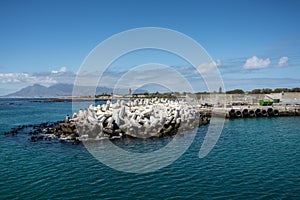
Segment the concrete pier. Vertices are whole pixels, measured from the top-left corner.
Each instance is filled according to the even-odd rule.
[[[265,117],[273,117],[294,116],[300,116],[300,105],[288,105],[262,106],[252,105],[250,106],[233,106],[229,108],[209,108],[211,109],[205,108],[199,108],[199,111],[201,115],[207,115],[211,116],[213,112],[215,116],[219,117],[234,118],[244,118]]]

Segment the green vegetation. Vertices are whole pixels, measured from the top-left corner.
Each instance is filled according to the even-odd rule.
[[[277,88],[273,90],[269,88],[265,88],[261,89],[252,89],[254,90],[247,92],[250,94],[267,94],[274,93],[291,92],[300,92],[300,88],[290,88],[292,89],[286,88]],[[228,94],[244,94],[245,92],[243,90],[239,89],[234,89],[236,90],[232,90],[225,92]]]
[[[294,88],[290,89],[286,88],[277,88],[273,90],[269,88],[266,88],[262,89],[255,89],[248,93],[253,94],[266,94],[275,93],[290,92],[300,92],[300,88]]]
[[[239,89],[234,89],[236,90],[231,90],[226,92],[226,94],[244,94],[245,92],[243,90]]]
[[[107,98],[111,97],[111,94],[103,93],[102,94],[96,95],[95,94],[95,98],[101,98],[106,97]]]

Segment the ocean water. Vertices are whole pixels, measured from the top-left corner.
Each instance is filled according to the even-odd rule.
[[[71,102],[50,102],[9,99],[0,99],[0,199],[300,199],[300,117],[294,117],[245,119],[227,120],[220,138],[213,150],[204,159],[199,159],[198,154],[208,127],[204,126],[199,128],[196,136],[190,148],[178,159],[168,166],[157,171],[144,174],[128,173],[117,171],[101,163],[90,154],[83,145],[73,145],[50,141],[46,142],[29,142],[26,135],[6,136],[3,133],[13,127],[24,124],[33,124],[42,122],[63,120],[66,114],[72,115]],[[162,146],[169,142],[171,138],[162,138],[150,140],[129,140],[117,141],[118,145],[124,146],[131,151],[149,151]],[[88,103],[84,102],[81,107],[85,107]]]

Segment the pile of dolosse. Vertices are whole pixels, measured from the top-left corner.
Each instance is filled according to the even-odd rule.
[[[77,113],[74,113],[72,118],[70,121],[75,123],[80,136],[79,139],[83,140],[91,138],[95,139],[107,136],[111,137],[118,137],[127,136],[143,138],[154,137],[161,137],[167,135],[173,135],[179,132],[177,131],[192,129],[199,125],[199,112],[196,107],[193,106],[184,101],[154,98],[155,99],[136,99],[126,102],[123,100],[118,100],[114,103],[108,100],[105,104],[96,106],[90,105],[86,110],[81,110]]]

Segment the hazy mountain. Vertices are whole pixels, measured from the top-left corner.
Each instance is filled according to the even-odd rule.
[[[44,98],[57,97],[61,97],[72,96],[73,90],[73,85],[71,84],[57,84],[47,87],[37,84],[35,84],[31,86],[28,86],[14,93],[9,94],[4,96],[5,97],[27,98]],[[77,90],[75,90],[80,92],[74,96],[91,96],[95,95],[95,89],[94,87],[84,86],[78,86]],[[103,94],[112,94],[113,90],[113,89],[105,87],[97,87],[96,90],[96,95]],[[146,90],[137,90],[138,93],[142,93],[147,92]],[[122,93],[126,94],[128,90],[124,90]]]
[[[71,84],[54,84],[56,85],[49,86],[49,87],[48,89],[61,91],[62,92],[68,95],[69,95],[71,91],[72,94],[73,89],[73,85]]]
[[[28,98],[33,98],[38,97],[42,98],[55,97],[59,97],[72,96],[73,90],[73,85],[69,84],[57,84],[47,87],[37,84],[35,84],[31,86],[28,86],[14,93],[13,93],[3,96],[6,97]],[[94,89],[93,87],[83,86],[79,86],[79,89],[80,93],[75,95],[80,96],[90,96],[94,94]],[[112,89],[104,87],[97,87],[96,92],[96,94],[104,94],[102,93],[110,94],[112,93]]]
[[[50,97],[55,96],[58,92],[58,91],[54,89],[50,89],[44,86],[38,84],[34,84],[34,85],[26,87],[14,93],[6,95],[5,97]]]

